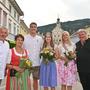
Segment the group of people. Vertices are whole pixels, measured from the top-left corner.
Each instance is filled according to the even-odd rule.
[[[63,31],[60,43],[59,45],[54,45],[52,35],[50,32],[47,32],[44,37],[44,39],[41,37],[37,35],[37,24],[34,22],[30,23],[29,34],[25,36],[19,34],[15,36],[15,42],[16,44],[14,48],[10,49],[9,50],[9,45],[7,41],[6,42],[6,38],[8,35],[8,30],[5,28],[0,28],[0,86],[1,84],[2,78],[3,80],[6,74],[6,90],[31,90],[31,83],[30,76],[32,72],[33,80],[33,90],[38,90],[38,79],[39,81],[39,85],[44,87],[44,90],[48,90],[50,86],[51,90],[55,90],[55,88],[57,85],[61,85],[61,90],[72,90],[72,86],[77,82],[77,71],[78,71],[83,90],[90,90],[90,69],[89,71],[90,63],[90,40],[85,30],[83,29],[81,29],[77,31],[77,35],[79,38],[80,39],[76,44],[71,41],[69,32],[67,31]],[[49,61],[47,65],[42,58],[40,58],[40,53],[43,49],[44,48],[48,48],[54,53],[54,57],[53,60]],[[23,57],[29,58],[32,62],[32,67],[29,69],[21,68],[19,67],[20,61],[20,59]],[[73,52],[71,53],[75,55],[75,57],[72,61],[67,58],[65,53],[69,53],[67,52]],[[14,75],[18,72],[19,72],[22,74],[20,78],[18,78]]]

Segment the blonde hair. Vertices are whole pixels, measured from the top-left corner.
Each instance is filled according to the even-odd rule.
[[[64,44],[63,37],[64,34],[67,34],[68,36],[68,44],[71,45],[72,45],[72,43],[69,32],[67,31],[63,31],[61,39],[61,44]]]

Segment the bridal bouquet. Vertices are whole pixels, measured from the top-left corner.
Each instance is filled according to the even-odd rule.
[[[75,52],[69,51],[64,53],[67,59],[68,59],[67,63],[66,61],[64,65],[67,66],[68,62],[74,60],[75,60],[76,56],[76,54],[74,53]]]
[[[40,54],[40,57],[43,57],[43,62],[46,64],[48,64],[49,61],[53,61],[54,56],[54,52],[49,48],[48,49],[47,47],[43,49]]]
[[[24,58],[23,56],[20,60],[20,62],[19,67],[23,69],[30,69],[30,68],[32,65],[31,59],[30,61],[29,58]],[[19,78],[20,77],[22,73],[18,72],[14,75]]]

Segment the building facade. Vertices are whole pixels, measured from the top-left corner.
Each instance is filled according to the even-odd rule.
[[[28,29],[29,29],[25,23],[24,20],[20,20],[20,28],[19,33],[23,35],[29,34],[28,33]]]
[[[9,11],[8,4],[8,0],[0,0],[0,26],[4,26],[4,27],[8,28],[8,24],[7,21],[8,23]]]
[[[9,30],[9,34],[8,39],[13,40],[15,35],[19,33],[20,23],[20,16],[23,16],[24,14],[22,10],[21,10],[19,6],[15,0],[0,0],[0,26],[4,26],[5,27]]]
[[[61,27],[60,20],[58,17],[57,21],[56,26],[52,31],[52,35],[54,43],[58,45],[60,43],[63,30]]]

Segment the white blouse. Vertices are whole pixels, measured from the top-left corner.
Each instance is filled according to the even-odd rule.
[[[64,56],[64,53],[70,51],[74,52],[76,47],[75,48],[75,44],[73,43],[70,44],[72,45],[66,44],[65,43],[65,48],[66,46],[67,50],[64,48],[62,44],[61,44],[58,46],[60,54],[62,55],[60,56]]]
[[[26,56],[25,50],[23,54],[18,53],[15,48],[13,48],[14,50],[15,55],[22,57],[22,56]],[[8,62],[6,63],[10,63],[11,61],[11,59],[12,53],[10,48],[8,59]],[[27,54],[28,56],[28,52],[27,50]]]

